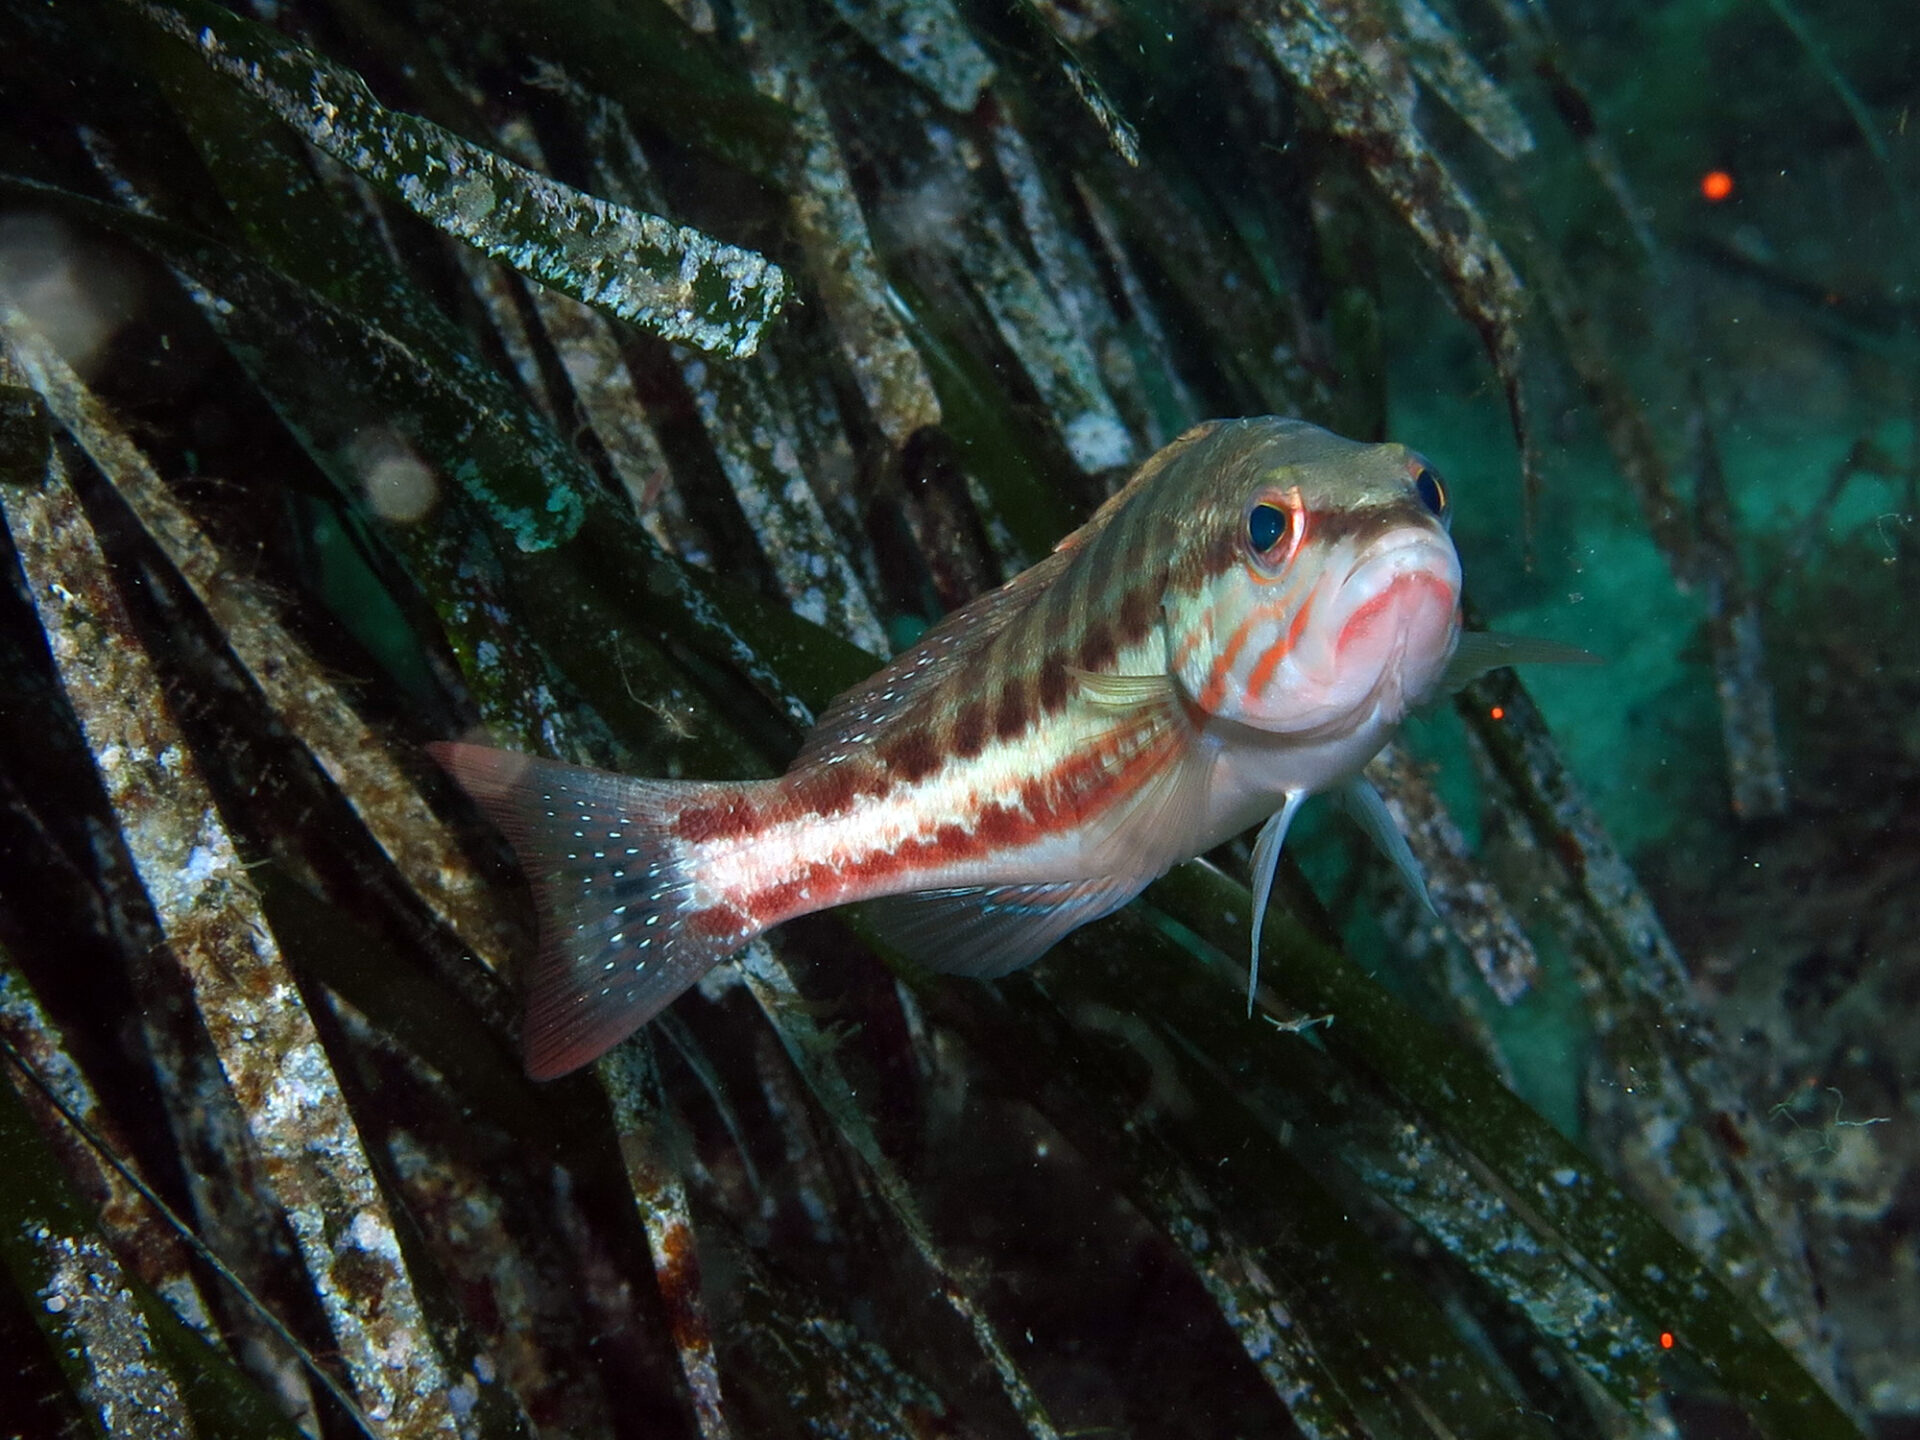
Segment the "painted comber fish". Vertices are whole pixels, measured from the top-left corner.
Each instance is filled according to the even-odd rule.
[[[783,920],[844,903],[886,898],[880,921],[904,950],[934,969],[989,978],[1029,964],[1070,931],[1117,909],[1172,866],[1258,824],[1254,944],[1286,828],[1307,795],[1336,789],[1423,899],[1417,865],[1360,771],[1423,697],[1500,663],[1579,656],[1562,647],[1461,633],[1459,560],[1450,538],[1447,488],[1426,460],[1399,445],[1354,443],[1303,422],[1265,418],[1201,424],[1162,450],[1047,559],[955,613],[825,713],[781,778],[716,784],[638,779],[457,743],[433,751],[509,838],[534,886],[541,914],[541,951],[527,988],[526,1063],[534,1077],[557,1076],[590,1061],[657,1013],[717,963]]]

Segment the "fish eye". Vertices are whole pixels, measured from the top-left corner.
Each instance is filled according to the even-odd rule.
[[[1256,555],[1266,558],[1287,538],[1292,521],[1291,511],[1269,503],[1261,503],[1253,506],[1248,515],[1247,528],[1249,542]]]
[[[1444,483],[1436,471],[1430,466],[1422,464],[1415,470],[1413,478],[1416,492],[1424,506],[1437,518],[1445,519],[1448,509],[1448,493]]]

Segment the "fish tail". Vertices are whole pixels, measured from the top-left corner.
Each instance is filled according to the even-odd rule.
[[[754,813],[747,793],[753,785],[643,780],[468,744],[438,743],[427,748],[508,838],[533,888],[539,912],[540,953],[525,981],[524,1061],[533,1079],[555,1078],[593,1060],[647,1021],[760,931],[762,925],[701,882],[701,840]]]

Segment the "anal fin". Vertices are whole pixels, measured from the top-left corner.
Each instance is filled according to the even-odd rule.
[[[984,978],[1000,977],[1031,964],[1071,931],[1117,910],[1136,895],[1150,877],[1139,876],[910,892],[869,902],[868,912],[886,940],[912,959],[937,972]]]

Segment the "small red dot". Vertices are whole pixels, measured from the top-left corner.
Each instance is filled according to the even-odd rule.
[[[1708,172],[1701,178],[1700,189],[1702,195],[1709,203],[1718,203],[1729,199],[1735,190],[1734,180],[1729,172],[1717,169]]]
[[[1672,1349],[1676,1340],[1672,1333],[1663,1331],[1659,1337],[1659,1344],[1664,1349]]]
[[[1502,721],[1505,717],[1505,712],[1504,707],[1496,705],[1489,710],[1490,718],[1496,721]]]

